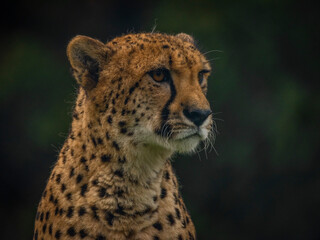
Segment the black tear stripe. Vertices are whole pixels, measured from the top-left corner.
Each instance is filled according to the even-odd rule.
[[[164,127],[168,119],[170,112],[169,107],[170,105],[174,100],[176,96],[176,89],[174,85],[173,80],[170,75],[169,84],[171,92],[170,98],[167,102],[162,110],[161,115],[161,117],[162,119],[160,128],[156,130],[156,133],[159,135],[163,136],[167,136],[167,132],[168,134],[171,130],[171,126],[169,124],[168,127]]]

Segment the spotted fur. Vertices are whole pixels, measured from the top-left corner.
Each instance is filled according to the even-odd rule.
[[[195,229],[179,192],[178,183],[169,160],[173,152],[189,152],[195,149],[199,142],[206,139],[211,128],[210,106],[205,96],[210,67],[208,62],[195,46],[192,37],[186,34],[170,35],[154,33],[124,35],[105,44],[86,36],[76,36],[68,45],[67,54],[72,67],[74,76],[80,86],[74,111],[71,131],[62,148],[38,207],[33,240],[68,239],[122,240],[129,239],[153,240],[160,239],[196,239]],[[162,82],[155,81],[152,74],[159,68],[166,77]],[[204,111],[206,116],[199,117]]]

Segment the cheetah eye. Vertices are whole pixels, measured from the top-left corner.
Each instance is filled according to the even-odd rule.
[[[201,70],[198,74],[199,84],[201,85],[203,83],[204,77],[205,74],[211,72],[209,70],[203,69],[205,70]]]
[[[163,82],[168,80],[169,76],[169,71],[167,69],[163,68],[160,68],[149,72],[148,74],[152,77],[154,81],[159,82]]]

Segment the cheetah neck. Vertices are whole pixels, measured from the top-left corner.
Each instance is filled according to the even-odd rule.
[[[163,171],[171,154],[166,149],[156,146],[143,143],[136,143],[126,139],[118,137],[111,125],[109,128],[104,125],[99,118],[93,118],[90,109],[80,105],[78,100],[73,117],[72,130],[61,152],[61,158],[69,168],[73,168],[84,177],[82,182],[87,184],[85,195],[87,196],[86,200],[88,204],[107,211],[111,214],[110,223],[110,227],[117,230],[123,230],[124,226],[132,226],[131,220],[140,228],[151,221],[156,216],[159,205],[159,200]],[[77,189],[81,195],[83,191],[81,187]]]

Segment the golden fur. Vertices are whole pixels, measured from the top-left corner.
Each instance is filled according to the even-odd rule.
[[[77,36],[68,44],[67,53],[76,79],[80,86],[74,111],[71,131],[62,148],[39,205],[36,217],[34,239],[90,239],[103,240],[148,239],[152,240],[163,239],[195,239],[195,229],[181,197],[176,177],[172,170],[169,158],[175,152],[191,152],[201,141],[206,139],[211,128],[212,122],[209,111],[210,107],[205,95],[210,67],[204,56],[195,47],[192,37],[184,33],[174,36],[156,33],[124,35],[105,44],[97,40],[83,36]],[[195,126],[185,111],[192,109],[205,109],[208,113],[199,126]],[[158,71],[159,75],[170,73],[170,80],[162,82],[155,81],[150,73],[158,69],[167,69]]]

